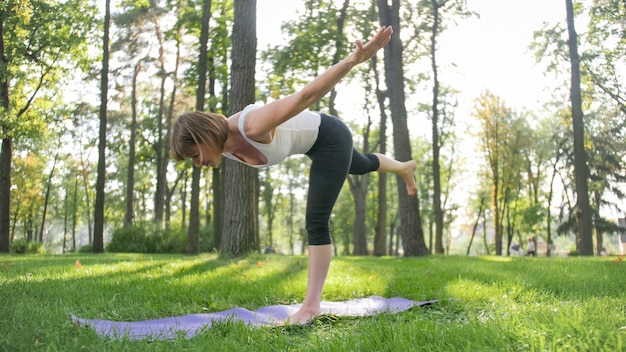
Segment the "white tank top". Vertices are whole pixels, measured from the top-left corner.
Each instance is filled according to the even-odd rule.
[[[254,147],[266,157],[268,162],[262,165],[252,165],[245,162],[230,153],[224,152],[223,156],[233,160],[241,162],[252,167],[259,168],[274,165],[279,163],[291,155],[298,154],[304,154],[311,148],[317,139],[318,135],[321,118],[319,113],[313,112],[306,110],[291,118],[275,128],[273,140],[269,144],[261,143],[252,140],[245,135],[244,128],[244,121],[247,113],[260,107],[256,105],[248,105],[240,115],[238,123],[238,129],[246,141]]]

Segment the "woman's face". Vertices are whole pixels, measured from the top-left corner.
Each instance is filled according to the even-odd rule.
[[[216,151],[215,148],[211,148],[205,145],[196,145],[189,148],[189,156],[197,167],[205,166],[206,167],[211,167],[215,168],[218,167],[221,159],[221,153]]]

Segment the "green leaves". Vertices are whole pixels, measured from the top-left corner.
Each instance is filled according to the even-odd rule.
[[[0,115],[0,121],[3,136],[40,128],[42,114],[29,112],[29,110],[48,104],[36,102],[40,100],[47,100],[58,94],[57,89],[71,77],[70,73],[76,64],[86,70],[90,62],[87,47],[89,36],[96,29],[95,18],[95,7],[88,5],[87,0],[71,0],[58,3],[46,1],[18,1],[8,5],[12,11],[5,12],[3,17],[4,33],[5,65],[0,66],[0,78],[8,84],[9,108]]]

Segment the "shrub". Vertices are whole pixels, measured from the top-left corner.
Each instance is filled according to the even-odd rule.
[[[78,251],[80,253],[89,253],[93,252],[93,246],[88,244],[88,245],[81,246]]]
[[[14,253],[23,254],[25,254],[27,250],[28,246],[28,242],[24,239],[19,239],[21,240],[14,240],[11,245],[11,248]]]
[[[22,254],[45,254],[45,250],[43,246],[43,243],[34,241],[29,242],[25,239],[20,239],[12,242],[11,247],[13,253]]]
[[[150,224],[145,225],[137,225],[129,226],[117,229],[113,232],[111,241],[107,246],[107,251],[112,252],[160,253],[185,253],[187,244],[187,234],[181,229],[169,229],[163,230],[157,229]]]
[[[161,253],[185,253],[187,245],[187,234],[181,229],[167,229],[163,231],[152,236],[156,238],[156,252]]]
[[[580,255],[580,254],[577,250],[573,249],[575,250],[570,250],[568,254],[568,256],[573,257],[581,256]]]
[[[213,232],[213,228],[210,224],[209,226],[202,227],[200,231],[200,251],[203,252],[213,252],[214,250]]]
[[[112,235],[112,238],[106,249],[110,252],[125,252],[146,253],[147,249],[146,236],[144,228],[139,226],[127,226],[115,230]]]
[[[30,242],[28,246],[28,248],[27,253],[32,254],[45,254],[46,251],[45,250],[43,243],[39,242]]]

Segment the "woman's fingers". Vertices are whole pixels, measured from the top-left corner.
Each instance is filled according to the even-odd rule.
[[[369,59],[375,55],[377,51],[386,45],[390,40],[393,32],[392,27],[388,26],[388,27],[382,26],[378,31],[373,38],[364,44],[361,40],[356,40],[356,48],[354,52],[356,58],[359,63],[363,62]]]

